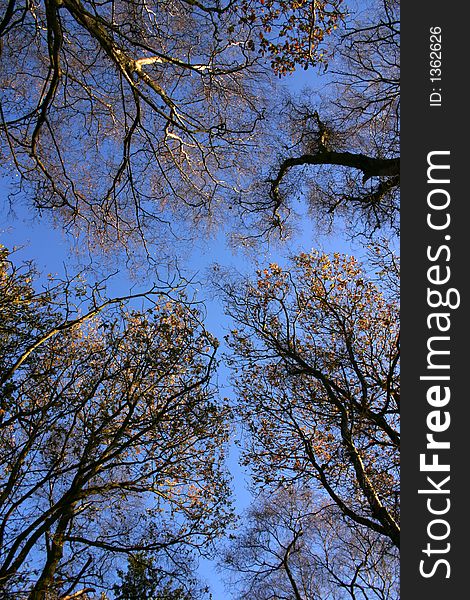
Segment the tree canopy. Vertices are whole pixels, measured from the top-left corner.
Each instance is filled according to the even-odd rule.
[[[319,47],[342,19],[341,0],[304,2],[249,0],[223,2],[123,0],[39,0],[9,0],[0,24],[2,77],[1,114],[2,156],[32,196],[33,205],[43,213],[51,210],[60,224],[68,228],[75,226],[98,244],[126,243],[132,236],[155,239],[176,215],[194,222],[220,220],[227,205],[222,202],[228,194],[244,188],[240,166],[249,163],[266,109],[262,81],[267,72],[260,58],[270,55],[273,69],[281,74],[292,70],[297,63],[314,64],[325,59]]]
[[[364,234],[370,239],[380,228],[397,233],[399,222],[400,149],[399,144],[400,68],[400,35],[399,4],[393,0],[376,1],[364,3],[364,8],[346,19],[345,26],[329,37],[327,43],[330,50],[329,73],[324,75],[324,88],[318,93],[302,92],[298,98],[288,97],[278,109],[284,134],[273,141],[277,158],[270,166],[253,186],[252,208],[272,217],[265,226],[270,229],[288,227],[291,213],[299,196],[306,199],[311,214],[330,224],[338,214],[348,221],[350,232]]]
[[[345,598],[368,600],[397,600],[399,596],[397,571],[399,563],[398,553],[391,544],[367,528],[357,525],[351,527],[331,504],[318,502],[311,490],[295,485],[285,488],[280,488],[273,493],[263,493],[245,514],[244,527],[224,554],[224,565],[231,573],[232,585],[236,586],[239,599],[267,600],[282,599],[297,600],[337,600]]]
[[[141,552],[130,555],[128,559],[127,571],[118,570],[121,581],[113,586],[116,600],[193,600],[199,596],[198,590],[190,587],[190,575],[183,569],[176,574],[180,578],[183,572],[186,578],[182,586],[168,571],[162,564],[155,564],[154,558],[148,557],[145,553]]]
[[[20,205],[73,237],[92,259],[92,268],[74,276],[44,276],[0,245],[0,590],[10,598],[34,600],[156,600],[194,600],[210,593],[196,575],[198,556],[210,556],[235,521],[225,455],[235,429],[242,428],[242,463],[249,471],[255,499],[242,524],[227,540],[223,566],[232,571],[233,594],[241,598],[288,600],[396,599],[399,534],[399,351],[398,262],[391,251],[398,231],[400,168],[399,129],[399,1],[395,0],[137,0],[6,0],[0,14],[0,155],[11,208]],[[194,240],[224,230],[236,244],[265,250],[273,238],[283,241],[295,232],[295,212],[330,228],[338,223],[370,248],[368,264],[343,254],[296,250],[288,262],[275,260],[249,277],[215,268],[214,286],[203,277],[203,297],[217,290],[215,302],[224,302],[232,328],[224,343],[226,364],[232,371],[231,399],[221,398],[227,370],[219,370],[218,341],[207,329],[205,308],[194,301],[195,287],[181,270],[171,283],[144,289],[110,294],[110,269],[97,249],[134,261],[143,259],[147,273],[173,268],[182,253],[188,258]],[[314,89],[289,90],[282,86],[298,69],[315,68]],[[230,325],[220,323],[216,332],[222,337]],[[123,268],[120,276],[139,277]]]
[[[384,294],[369,278],[354,258],[338,254],[332,257],[313,251],[293,257],[291,265],[284,269],[276,264],[258,272],[256,279],[229,281],[221,286],[228,312],[236,324],[227,340],[233,351],[230,362],[234,370],[234,384],[237,391],[237,409],[249,434],[249,439],[244,449],[245,463],[252,467],[254,480],[265,486],[277,486],[292,482],[302,482],[313,487],[337,506],[346,518],[383,536],[399,547],[399,350],[398,300]]]
[[[117,557],[143,551],[173,557],[209,544],[223,529],[230,517],[223,458],[227,432],[227,411],[215,398],[211,380],[214,372],[216,340],[203,329],[197,309],[178,299],[154,291],[141,295],[142,307],[132,306],[138,296],[97,301],[96,290],[74,290],[74,281],[52,282],[46,290],[36,292],[32,267],[15,267],[3,248],[0,276],[3,319],[0,329],[0,360],[2,367],[0,429],[1,442],[0,583],[14,598],[42,599],[52,593],[65,596],[77,587],[110,586],[109,571]]]

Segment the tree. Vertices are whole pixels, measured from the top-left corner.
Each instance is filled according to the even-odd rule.
[[[116,600],[192,600],[197,597],[200,597],[200,591],[187,584],[183,587],[175,579],[174,575],[155,563],[154,559],[145,555],[145,553],[138,553],[128,557],[128,566],[126,574],[122,570],[117,571],[121,579],[121,584],[114,584],[114,591]],[[191,591],[185,591],[185,587],[191,589]],[[181,576],[181,573],[176,573],[177,577]],[[189,575],[185,573],[186,578]]]
[[[233,352],[229,363],[234,369],[234,382],[237,392],[237,409],[250,436],[244,452],[245,462],[253,471],[255,482],[274,487],[290,482],[301,482],[318,490],[333,502],[350,522],[368,528],[399,546],[399,354],[398,303],[395,297],[384,294],[367,276],[354,258],[336,254],[331,258],[324,254],[312,252],[295,256],[287,270],[275,264],[257,273],[256,280],[228,281],[222,286],[228,312],[237,326],[227,338]]]
[[[322,93],[303,92],[298,99],[289,97],[279,104],[279,133],[271,142],[277,153],[277,161],[273,161],[268,171],[265,164],[260,164],[258,180],[252,186],[246,203],[258,214],[265,231],[288,229],[290,214],[299,195],[306,198],[310,212],[330,225],[335,215],[346,217],[352,232],[364,234],[370,237],[380,228],[391,228],[395,234],[398,227],[400,168],[399,130],[400,69],[399,64],[400,40],[399,3],[395,0],[371,0],[346,19],[345,25],[329,37],[327,45],[332,56],[329,64],[329,73],[323,73]]]
[[[13,597],[33,600],[73,597],[74,590],[108,588],[117,559],[143,551],[176,563],[192,551],[209,550],[210,544],[223,530],[230,517],[226,477],[222,464],[227,432],[227,410],[214,399],[215,387],[210,383],[215,367],[216,340],[201,325],[199,312],[180,295],[156,289],[140,295],[100,300],[98,287],[89,287],[82,281],[51,282],[47,288],[37,291],[32,265],[16,268],[3,248],[0,275],[2,311],[4,316],[0,329],[0,362],[2,366],[0,426],[1,503],[0,516],[0,587]]]
[[[399,598],[397,570],[399,565],[399,556],[393,545],[365,527],[348,524],[337,509],[330,504],[322,504],[315,500],[314,494],[306,488],[292,486],[285,488],[278,488],[274,493],[262,494],[248,511],[242,529],[225,553],[223,566],[230,570],[239,590],[237,598],[259,600],[339,600],[344,598],[389,600]]]
[[[156,0],[8,0],[0,24],[2,76],[0,121],[2,158],[33,196],[33,205],[42,212],[53,211],[55,219],[67,228],[74,227],[89,234],[89,243],[114,244],[136,238],[155,241],[163,233],[159,224],[166,226],[177,217],[189,218],[194,222],[219,220],[226,212],[219,206],[228,191],[243,188],[240,166],[251,161],[265,108],[261,83],[266,74],[259,60],[262,54],[270,55],[277,72],[290,71],[297,62],[318,62],[321,58],[318,47],[341,19],[340,0],[323,1],[314,3],[253,0],[232,1]]]

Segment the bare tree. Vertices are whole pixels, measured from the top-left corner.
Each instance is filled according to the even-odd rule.
[[[313,13],[308,2],[292,3],[249,1],[142,0],[9,0],[0,22],[1,98],[0,111],[1,155],[33,196],[34,206],[42,212],[51,210],[61,224],[90,234],[90,242],[115,245],[135,237],[156,241],[166,226],[179,217],[205,223],[227,218],[226,193],[240,191],[254,153],[266,107],[262,83],[269,69],[261,68],[260,59],[264,53],[273,57],[273,68],[290,70],[299,60],[319,61],[318,47],[341,19],[338,0],[317,2]],[[304,57],[300,58],[291,36],[300,35]]]
[[[226,5],[180,0],[160,2],[141,0],[64,0],[10,1],[0,27],[2,38],[2,108],[3,156],[34,192],[34,205],[42,211],[50,208],[68,228],[73,225],[93,234],[99,242],[117,243],[133,235],[149,235],[148,224],[164,223],[173,214],[188,213],[196,220],[211,215],[221,189],[235,185],[228,175],[235,161],[241,161],[263,111],[253,89],[253,76],[261,77],[254,67],[256,55],[246,47],[252,33]]]
[[[321,502],[306,488],[292,487],[277,489],[274,493],[262,494],[247,512],[243,528],[226,550],[223,564],[231,573],[232,586],[240,591],[233,596],[242,599],[271,600],[310,600],[371,599],[390,600],[398,598],[398,553],[391,543],[364,527],[348,524],[335,507]]]
[[[399,4],[394,0],[372,0],[356,8],[345,22],[345,26],[329,37],[328,46],[333,56],[329,63],[329,72],[322,75],[319,80],[325,82],[320,93],[304,92],[297,98],[287,97],[279,106],[281,135],[272,141],[277,154],[277,163],[272,162],[270,171],[266,172],[266,162],[259,167],[260,176],[245,203],[258,215],[265,231],[288,229],[290,215],[299,196],[306,198],[312,214],[331,225],[334,215],[345,216],[351,231],[371,236],[380,228],[391,228],[395,233],[398,226],[400,168],[399,133]]]

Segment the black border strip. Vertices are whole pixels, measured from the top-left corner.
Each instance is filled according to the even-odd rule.
[[[466,376],[470,371],[467,342],[470,331],[468,324],[468,267],[470,232],[470,184],[470,151],[467,137],[470,110],[466,90],[469,70],[467,60],[470,35],[467,3],[446,3],[431,0],[427,2],[404,2],[402,8],[401,86],[402,114],[401,142],[402,290],[401,318],[402,326],[402,468],[401,600],[463,598],[469,574],[467,538],[470,534],[468,500],[470,485],[470,394]],[[430,164],[451,166],[449,170],[437,168],[427,170]],[[442,446],[434,447],[426,436],[431,434],[434,442],[442,442]],[[425,454],[423,465],[420,470],[420,454]],[[432,354],[441,350],[450,354]]]

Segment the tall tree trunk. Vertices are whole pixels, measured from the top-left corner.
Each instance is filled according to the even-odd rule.
[[[68,527],[73,516],[75,503],[72,503],[65,507],[64,513],[59,520],[57,527],[51,539],[51,545],[47,553],[47,560],[42,572],[32,591],[29,596],[29,600],[45,600],[46,594],[50,589],[53,582],[57,567],[63,555],[63,551],[65,540],[65,534]]]

